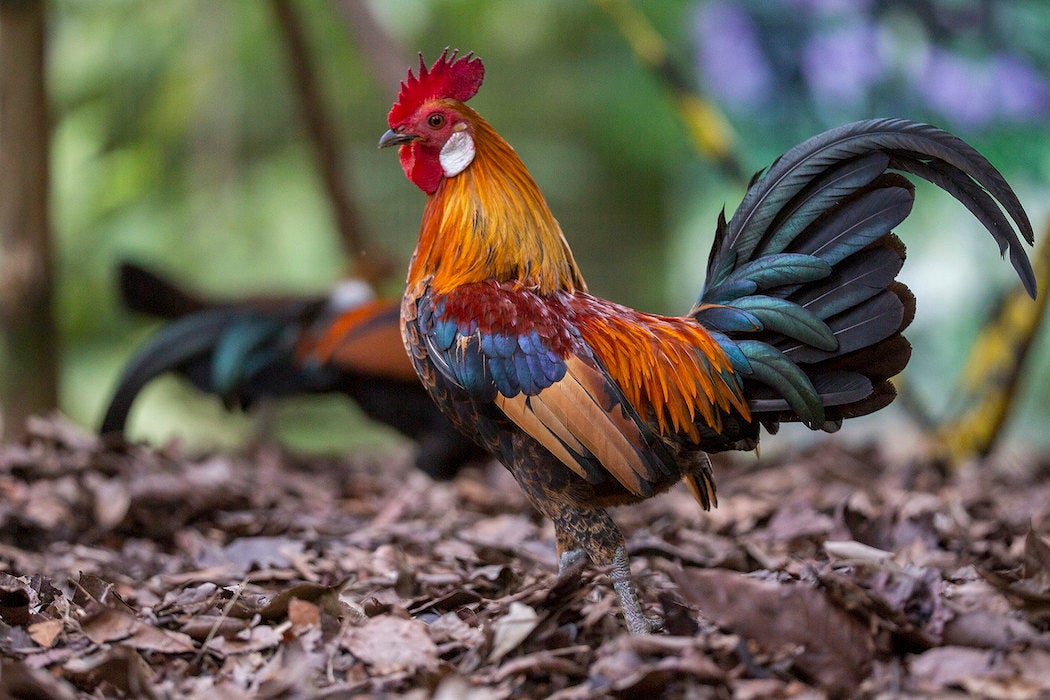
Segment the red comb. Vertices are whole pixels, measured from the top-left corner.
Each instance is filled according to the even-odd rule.
[[[482,61],[470,52],[457,60],[458,50],[451,51],[447,48],[428,70],[424,62],[422,53],[419,54],[420,65],[417,79],[409,69],[407,79],[402,82],[398,99],[388,114],[388,122],[391,128],[410,116],[422,104],[428,100],[436,98],[450,98],[465,102],[476,94],[483,80],[484,68]]]

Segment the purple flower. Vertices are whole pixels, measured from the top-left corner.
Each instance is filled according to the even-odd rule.
[[[817,14],[828,15],[853,15],[866,14],[873,3],[873,0],[780,0],[786,5],[798,11],[811,11]]]
[[[977,62],[968,60],[939,47],[932,47],[927,54],[926,61],[919,73],[917,91],[925,97],[931,107],[961,127],[977,128],[986,124],[996,116],[996,102],[994,95],[996,88],[991,71]]]
[[[697,47],[697,57],[704,82],[715,97],[734,107],[751,107],[763,103],[770,95],[773,77],[752,19],[743,8],[733,2],[717,1],[701,7],[695,14],[692,28]]]
[[[885,62],[882,56],[876,27],[858,22],[823,34],[814,34],[804,46],[801,58],[801,69],[812,93],[822,101],[839,103],[847,107],[855,105],[864,99],[869,88],[879,80],[885,69]]]
[[[1045,77],[1041,75],[1029,62],[1013,54],[1003,54],[995,57],[992,63],[991,70],[994,93],[993,98],[998,106],[998,111],[1004,119],[1014,121],[1032,121],[1044,119],[1050,110],[1050,88]]]

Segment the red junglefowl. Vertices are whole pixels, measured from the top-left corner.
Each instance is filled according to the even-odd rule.
[[[283,299],[256,299],[226,303],[208,302],[135,265],[123,264],[120,271],[121,294],[128,309],[171,320],[138,349],[126,367],[101,425],[101,433],[123,432],[133,402],[141,390],[157,376],[171,371],[182,375],[202,391],[221,397],[226,406],[247,408],[262,398],[337,392],[350,396],[369,417],[387,424],[419,443],[416,466],[434,478],[451,479],[465,462],[488,457],[473,441],[452,426],[427,396],[403,350],[399,326],[399,307],[396,301],[377,300],[365,281],[347,280],[326,296]]]
[[[780,421],[801,421],[812,429],[836,430],[843,419],[875,412],[895,398],[888,379],[906,366],[910,347],[901,334],[913,316],[914,298],[896,278],[906,252],[891,230],[911,211],[914,186],[898,172],[916,175],[939,185],[967,206],[1009,255],[1029,294],[1035,295],[1035,277],[1013,225],[1032,243],[1032,228],[1012,189],[994,167],[963,141],[934,127],[897,119],[866,120],[829,131],[793,148],[755,178],[731,220],[720,217],[707,267],[707,281],[694,307],[683,317],[665,317],[637,311],[590,295],[564,236],[538,187],[516,153],[466,101],[479,90],[485,69],[477,57],[445,53],[428,69],[420,56],[419,77],[408,72],[379,147],[397,146],[405,176],[427,194],[418,243],[410,265],[401,311],[404,343],[426,388],[456,425],[479,439],[512,473],[535,507],[553,521],[562,571],[574,571],[584,559],[607,567],[631,633],[650,630],[632,583],[624,538],[605,508],[646,499],[683,479],[704,509],[716,504],[709,452],[755,449],[761,425],[774,433]]]

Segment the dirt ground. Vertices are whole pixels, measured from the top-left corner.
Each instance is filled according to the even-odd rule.
[[[586,569],[581,584],[556,578],[552,527],[534,514],[507,473],[495,463],[469,469],[451,483],[435,483],[412,470],[408,448],[383,455],[340,459],[297,458],[271,446],[241,454],[188,457],[179,450],[105,444],[57,419],[36,421],[30,441],[0,451],[0,696],[24,698],[328,698],[394,696],[451,698],[768,697],[946,695],[1024,698],[1050,695],[1050,547],[1039,533],[1050,534],[1050,461],[971,468],[947,478],[923,460],[889,460],[875,447],[845,449],[831,437],[814,450],[761,459],[746,455],[716,462],[721,507],[706,515],[683,488],[613,515],[625,530],[643,603],[666,623],[663,634],[629,638],[605,574]]]

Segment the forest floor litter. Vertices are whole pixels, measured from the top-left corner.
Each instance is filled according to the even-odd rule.
[[[29,440],[0,447],[0,642],[0,697],[335,698],[391,695],[424,698],[782,697],[936,695],[1037,698],[1050,691],[1050,459],[995,460],[945,475],[927,460],[892,458],[876,446],[846,447],[832,436],[813,447],[758,459],[749,454],[715,458],[720,507],[705,514],[682,486],[642,504],[612,511],[625,533],[644,606],[665,623],[662,634],[629,637],[606,575],[587,567],[579,578],[557,576],[553,528],[534,513],[507,472],[495,463],[469,468],[452,481],[440,484],[413,470],[408,449],[339,458],[299,457],[270,444],[236,454],[186,455],[176,443],[160,449],[102,441],[58,418],[34,420]]]

